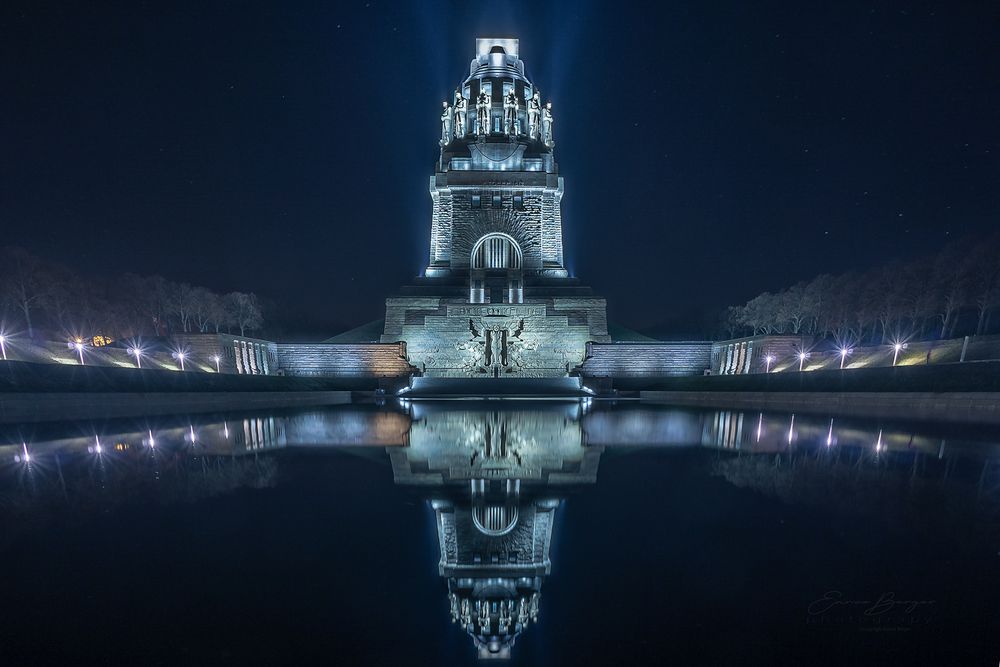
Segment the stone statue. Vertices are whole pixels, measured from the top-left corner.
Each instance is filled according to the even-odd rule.
[[[504,125],[506,134],[511,137],[517,136],[518,132],[518,120],[517,116],[519,108],[519,104],[514,89],[512,89],[505,95],[504,102]]]
[[[441,117],[441,137],[440,144],[443,146],[447,145],[450,141],[452,134],[453,111],[448,102],[443,100],[443,109]]]
[[[478,619],[481,632],[485,634],[489,632],[490,627],[489,604],[488,600],[480,600],[478,612]]]
[[[529,137],[533,140],[537,140],[539,131],[539,122],[541,111],[539,99],[539,95],[536,91],[533,96],[527,101],[527,115],[528,131]]]
[[[467,101],[460,90],[456,89],[455,93],[454,110],[454,119],[453,124],[455,137],[460,139],[464,137],[466,133],[466,119]]]
[[[491,96],[483,90],[478,96],[476,105],[477,113],[477,134],[484,137],[490,133],[491,115]]]
[[[503,365],[502,357],[503,353],[503,347],[502,334],[501,329],[497,328],[491,331],[491,365]]]
[[[552,106],[551,101],[548,101],[542,111],[542,139],[545,144],[550,147],[554,146],[553,132],[552,128],[553,122],[553,118],[551,110]]]

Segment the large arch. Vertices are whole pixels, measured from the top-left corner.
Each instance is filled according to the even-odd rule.
[[[474,244],[470,259],[470,265],[473,270],[509,269],[520,270],[523,265],[523,253],[518,243],[510,235],[499,232],[492,232],[483,236]]]

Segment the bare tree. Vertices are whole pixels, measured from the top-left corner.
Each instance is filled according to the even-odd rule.
[[[241,336],[245,336],[247,331],[259,330],[263,323],[263,318],[256,295],[252,293],[233,292],[226,295],[227,308],[235,325],[239,330]]]
[[[34,327],[33,314],[42,307],[53,286],[53,277],[51,269],[47,264],[21,247],[5,247],[0,252],[0,272],[0,287],[5,301],[18,311],[24,321],[29,337],[34,337]]]

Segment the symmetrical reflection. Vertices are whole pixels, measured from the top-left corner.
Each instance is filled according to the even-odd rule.
[[[996,529],[1000,524],[1000,434],[979,427],[913,426],[817,416],[717,410],[697,411],[642,404],[596,404],[587,401],[563,403],[403,402],[389,406],[344,406],[322,409],[129,422],[11,426],[0,429],[0,502],[6,525],[0,545],[45,522],[33,521],[43,512],[102,512],[143,495],[158,502],[191,501],[236,490],[277,484],[282,457],[302,448],[362,448],[385,453],[395,483],[424,497],[434,514],[439,552],[439,574],[446,584],[447,614],[470,636],[480,658],[509,657],[516,640],[540,616],[544,578],[551,573],[550,542],[562,499],[595,484],[602,455],[613,450],[633,452],[652,447],[709,448],[710,471],[738,487],[749,487],[792,503],[813,503],[848,511],[880,512],[909,523],[918,510],[926,523],[940,507],[939,524],[953,530],[964,520]],[[920,504],[907,498],[919,493]]]
[[[453,404],[416,403],[408,407],[412,420],[408,447],[388,449],[396,484],[424,486],[435,515],[440,553],[439,574],[446,579],[451,619],[471,636],[480,658],[508,657],[516,638],[539,616],[542,582],[552,569],[549,553],[555,512],[567,487],[595,483],[602,446],[585,447],[581,422],[585,403],[553,404],[516,410],[473,410]]]

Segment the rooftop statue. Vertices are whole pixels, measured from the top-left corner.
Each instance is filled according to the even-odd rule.
[[[539,133],[539,121],[541,111],[539,99],[539,95],[536,91],[533,96],[527,101],[527,112],[528,134],[532,140],[537,140]]]
[[[553,118],[551,110],[552,106],[551,101],[548,101],[542,111],[542,139],[546,146],[550,147],[550,148],[554,146],[553,132],[552,128],[553,122]]]
[[[441,138],[440,142],[443,147],[448,144],[451,138],[452,134],[453,110],[452,109],[447,101],[443,101],[443,109],[441,117]]]
[[[490,133],[491,111],[492,100],[490,95],[484,91],[479,94],[476,105],[477,113],[477,134],[480,136],[486,136]]]
[[[512,89],[505,95],[504,102],[504,124],[506,134],[511,137],[515,137],[519,134],[518,121],[518,116],[519,104],[514,90]]]
[[[454,119],[453,124],[455,137],[460,139],[464,137],[466,133],[466,121],[467,101],[460,90],[456,89],[455,93],[454,110]]]

